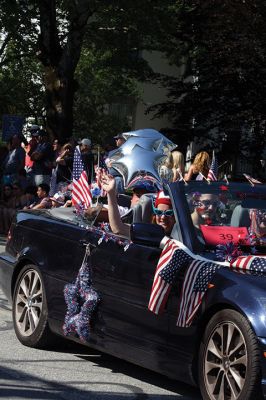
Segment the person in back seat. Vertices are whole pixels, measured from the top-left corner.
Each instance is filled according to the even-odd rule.
[[[194,225],[198,230],[201,224],[205,225],[205,224],[209,225],[213,224],[215,220],[215,216],[219,203],[219,199],[217,195],[213,194],[201,194],[198,199],[195,205],[193,213],[191,215],[192,221]]]
[[[114,177],[103,172],[101,175],[100,180],[103,190],[107,191],[108,205],[108,209],[109,221],[111,229],[113,233],[122,235],[130,238],[130,225],[122,222],[119,212],[117,202],[115,181]],[[162,191],[158,193],[154,204],[153,211],[155,218],[155,223],[162,226],[164,229],[166,234],[170,234],[175,223],[175,219],[174,214],[169,196],[166,196]]]
[[[117,200],[116,198],[119,214],[122,219],[127,222],[131,221],[132,217],[132,213],[130,213],[139,202],[140,198],[147,193],[153,193],[158,191],[157,187],[148,182],[141,181],[136,183],[132,189],[132,196],[128,205],[128,207],[119,204],[119,196]],[[97,215],[96,222],[109,222],[108,209],[109,211],[109,204],[101,206],[102,207],[98,215],[97,214],[97,207],[90,207],[85,210],[85,216],[88,216],[89,218],[95,214]],[[99,176],[102,176],[102,171],[101,173]]]

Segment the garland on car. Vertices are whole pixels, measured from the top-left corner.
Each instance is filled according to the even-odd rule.
[[[63,331],[66,336],[72,333],[77,334],[82,341],[87,341],[89,338],[91,321],[101,297],[98,294],[92,286],[91,271],[89,260],[90,252],[90,244],[87,244],[85,253],[82,264],[77,277],[75,283],[65,285],[64,292],[64,296],[67,307],[67,311],[63,327]]]
[[[98,304],[100,300],[100,296],[99,295],[92,285],[90,258],[90,246],[89,242],[86,246],[85,254],[75,282],[71,284],[66,284],[64,288],[64,296],[67,307],[67,310],[63,327],[63,331],[66,336],[72,333],[77,335],[84,342],[88,341],[90,337],[90,333],[91,323],[97,309]],[[127,240],[122,241],[116,236],[110,233],[109,228],[109,224],[103,223],[99,231],[100,237],[97,244],[104,242],[112,241],[123,247],[126,252],[131,242]],[[91,226],[86,228],[90,230]],[[93,232],[95,233],[95,228],[93,228]]]

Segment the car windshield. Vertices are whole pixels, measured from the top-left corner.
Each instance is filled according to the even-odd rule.
[[[215,246],[232,242],[243,246],[256,247],[260,249],[262,253],[266,253],[266,185],[260,185],[252,186],[247,183],[230,183],[212,182],[208,184],[207,182],[191,182],[184,186],[186,197],[192,221],[196,234],[200,241],[205,243],[206,246]]]

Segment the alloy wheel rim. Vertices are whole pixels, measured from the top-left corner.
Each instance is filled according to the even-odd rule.
[[[248,360],[246,342],[239,328],[232,322],[225,322],[216,326],[210,335],[206,349],[204,363],[204,372],[205,386],[211,400],[237,400],[244,386],[247,370],[247,364]]]
[[[43,296],[42,285],[40,277],[38,273],[34,270],[29,270],[23,276],[21,280],[16,294],[15,313],[16,324],[18,328],[21,335],[25,336],[29,336],[33,334],[37,327],[39,323],[41,315],[43,303]]]

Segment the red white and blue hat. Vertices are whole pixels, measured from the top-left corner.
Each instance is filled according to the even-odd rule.
[[[157,208],[159,204],[164,204],[169,206],[172,207],[172,205],[171,200],[169,196],[165,194],[165,193],[163,190],[159,192],[158,193],[154,203],[155,207]]]

